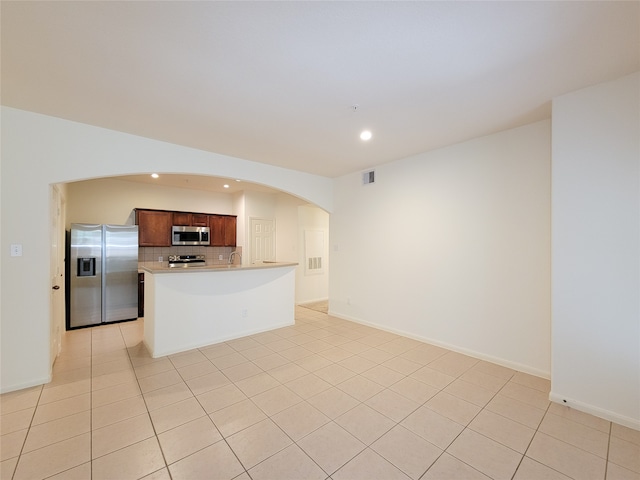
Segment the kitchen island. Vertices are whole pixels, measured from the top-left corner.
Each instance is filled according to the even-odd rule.
[[[294,324],[295,290],[295,263],[274,262],[248,265],[214,265],[192,268],[169,268],[165,266],[142,266],[141,271],[145,272],[145,289],[144,343],[154,358],[184,351]]]

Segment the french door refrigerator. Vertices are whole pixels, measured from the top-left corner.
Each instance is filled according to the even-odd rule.
[[[69,237],[68,266],[69,290],[68,313],[68,328],[75,328],[125,320],[137,319],[138,305],[138,226],[123,225],[72,224]]]

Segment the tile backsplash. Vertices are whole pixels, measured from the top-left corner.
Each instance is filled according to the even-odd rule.
[[[168,265],[168,255],[185,255],[189,254],[196,255],[205,255],[206,265],[226,264],[229,259],[229,255],[236,250],[241,253],[241,247],[216,247],[196,246],[192,247],[180,246],[173,246],[171,247],[139,247],[139,263],[143,264],[148,263],[152,263],[157,266],[159,262],[159,257],[162,257],[162,264]],[[222,261],[218,258],[222,254]]]

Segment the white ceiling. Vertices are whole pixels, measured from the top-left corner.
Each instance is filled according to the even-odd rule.
[[[183,145],[331,177],[363,169],[428,150],[549,117],[552,97],[640,70],[640,2],[585,1],[553,2],[390,2],[183,2],[23,2],[1,1],[1,104]],[[357,137],[362,128],[372,129],[374,138],[366,144]]]

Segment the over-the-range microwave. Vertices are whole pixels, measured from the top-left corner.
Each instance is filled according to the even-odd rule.
[[[210,227],[182,226],[172,226],[172,245],[196,246],[199,245],[210,246]]]

